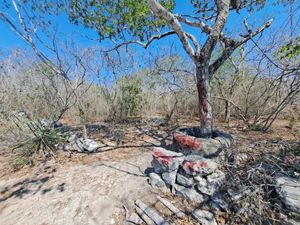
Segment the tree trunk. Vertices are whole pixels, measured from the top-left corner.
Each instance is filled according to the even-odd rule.
[[[228,123],[230,119],[231,114],[230,105],[229,101],[225,100],[225,111],[224,118],[225,122],[227,122]]]
[[[204,138],[211,137],[212,135],[213,122],[212,119],[212,111],[210,95],[210,89],[209,78],[208,67],[202,64],[198,63],[196,63],[196,76],[197,80],[198,102],[199,106],[200,128],[200,133],[201,137],[206,137]]]

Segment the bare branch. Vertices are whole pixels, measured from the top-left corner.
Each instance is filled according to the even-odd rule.
[[[201,49],[199,44],[197,40],[194,35],[193,35],[189,33],[185,32],[186,36],[190,39],[191,39],[192,42],[195,47],[196,51],[196,56],[199,56],[200,54]]]
[[[204,45],[201,52],[201,57],[203,61],[209,61],[210,58],[213,50],[215,47],[221,35],[223,29],[227,20],[229,12],[229,0],[216,0],[215,3],[216,3],[218,12],[217,17],[209,35],[207,40]]]
[[[244,37],[241,41],[237,41],[231,44],[234,44],[230,46],[230,45],[225,48],[221,54],[209,67],[209,72],[210,76],[215,73],[224,62],[228,59],[235,49],[242,45],[254,37],[262,32],[271,25],[272,21],[273,20],[269,20],[269,21],[265,23],[255,31],[248,34],[244,36]],[[250,31],[249,29],[246,30]]]
[[[188,38],[181,25],[178,20],[172,13],[167,10],[156,0],[146,0],[147,3],[154,14],[154,15],[164,19],[169,22],[173,29],[176,33],[180,40],[183,46],[183,47],[189,56],[195,61],[195,53],[188,40]]]
[[[211,28],[203,22],[201,21],[192,21],[185,18],[177,14],[175,16],[179,21],[184,23],[190,26],[194,27],[199,28],[204,32],[207,34],[210,34],[211,30]]]
[[[13,30],[24,40],[29,44],[35,53],[40,59],[43,63],[44,63],[52,70],[57,74],[64,77],[65,79],[69,79],[66,73],[62,70],[56,67],[56,65],[45,55],[40,51],[33,41],[29,31],[22,16],[20,12],[17,4],[15,0],[11,0],[15,11],[17,14],[19,22],[23,30],[23,32],[15,26],[13,22],[3,13],[1,11],[0,15],[0,19],[1,17],[11,28]]]
[[[176,32],[174,31],[168,31],[168,32],[158,35],[156,35],[152,37],[145,43],[141,42],[142,41],[135,40],[124,42],[117,45],[113,48],[105,51],[105,52],[109,52],[115,50],[116,50],[123,46],[127,46],[131,44],[137,44],[141,46],[146,49],[154,40],[158,40],[170,35],[176,34]]]

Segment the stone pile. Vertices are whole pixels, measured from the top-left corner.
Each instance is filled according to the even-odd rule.
[[[72,134],[69,138],[68,143],[64,144],[58,145],[58,149],[66,151],[73,151],[81,153],[85,152],[90,153],[95,152],[98,150],[99,146],[94,140],[90,139],[85,139],[81,137],[79,137],[75,134]]]
[[[183,153],[179,153],[167,150],[163,148],[155,148],[153,151],[153,159],[151,163],[154,170],[155,171],[149,174],[149,181],[152,186],[157,187],[166,192],[170,190],[174,193],[182,196],[197,203],[201,203],[207,200],[209,197],[214,195],[220,188],[225,178],[225,174],[218,169],[218,164],[211,159],[196,155],[189,155],[185,156]]]
[[[218,191],[224,182],[225,180],[225,174],[219,169],[220,153],[225,148],[230,147],[233,143],[233,137],[230,135],[219,131],[215,131],[213,137],[208,139],[196,137],[197,128],[191,128],[187,129],[182,129],[173,133],[173,145],[177,151],[170,151],[160,147],[154,148],[152,153],[153,157],[151,164],[153,168],[153,172],[149,174],[149,182],[152,186],[160,189],[165,192],[171,191],[174,194],[180,195],[187,199],[199,204],[209,201],[218,207],[224,209],[228,206],[222,201],[222,198],[218,195]]]

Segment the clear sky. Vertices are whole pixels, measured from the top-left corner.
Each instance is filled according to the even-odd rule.
[[[239,14],[233,12],[230,16],[226,26],[226,33],[230,33],[234,37],[238,37],[241,31],[245,31],[243,28],[243,22],[244,18],[248,17],[249,25],[255,27],[257,27],[270,18],[274,18],[274,21],[270,29],[266,30],[265,35],[266,39],[269,33],[283,32],[289,35],[290,31],[285,25],[288,21],[288,14],[291,7],[275,6],[271,3],[274,1],[269,1],[266,7],[257,12],[247,13],[243,11]],[[62,39],[68,40],[72,36],[78,45],[82,47],[85,47],[98,45],[107,46],[108,42],[101,43],[91,40],[90,38],[96,39],[97,35],[95,31],[78,26],[72,25],[64,14],[60,16],[53,19],[53,23],[59,28],[61,41]],[[8,52],[17,48],[23,49],[28,47],[27,43],[26,43],[10,29],[7,25],[0,21],[0,48],[1,52]],[[181,0],[176,0],[176,11],[186,15],[191,12],[191,7],[189,1]],[[168,37],[158,42],[154,43],[151,47],[152,50],[156,50],[165,45],[165,46],[170,44],[170,42],[175,42],[176,45],[181,46],[176,36],[172,37]],[[197,36],[200,33],[194,30],[187,28],[189,32],[191,32]],[[299,7],[300,1],[296,0],[294,8]],[[296,30],[295,35],[299,35],[299,30]],[[11,17],[16,17],[10,11]],[[300,18],[294,18],[295,22]],[[1,3],[4,0],[0,0]],[[86,38],[86,36],[90,37]]]

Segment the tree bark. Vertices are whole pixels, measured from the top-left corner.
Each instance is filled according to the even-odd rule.
[[[225,110],[224,117],[224,121],[228,123],[230,119],[231,113],[230,104],[228,100],[225,100]]]
[[[212,135],[212,129],[213,125],[212,114],[211,100],[210,91],[210,86],[209,79],[208,66],[205,66],[205,63],[197,62],[196,63],[196,77],[197,81],[198,101],[199,112],[200,124],[200,136],[206,138],[211,137]]]

